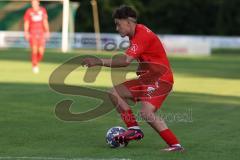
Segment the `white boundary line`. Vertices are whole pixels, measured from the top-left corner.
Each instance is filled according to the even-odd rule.
[[[7,156],[5,157],[0,157],[0,160],[129,160],[131,159],[121,158],[105,158],[107,159],[101,158],[76,158],[78,157],[74,158],[70,158],[58,157],[26,157],[28,156],[20,157]]]

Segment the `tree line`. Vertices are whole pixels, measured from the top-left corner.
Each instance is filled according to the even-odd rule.
[[[99,11],[100,25],[101,32],[115,32],[115,28],[113,20],[111,16],[114,9],[118,7],[119,5],[124,4],[132,6],[137,10],[138,16],[138,22],[146,25],[150,28],[155,32],[159,34],[176,34],[199,35],[240,35],[240,0],[97,0],[98,4]],[[90,0],[79,0],[76,2],[80,2],[80,6],[77,11],[75,18],[75,32],[93,32],[92,11]]]

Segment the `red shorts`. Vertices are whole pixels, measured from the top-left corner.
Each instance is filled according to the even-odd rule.
[[[150,103],[156,107],[156,110],[160,108],[163,102],[170,92],[171,92],[173,84],[174,83],[162,80],[158,80],[155,84],[144,84],[138,79],[133,79],[135,80],[130,80],[123,83],[124,86],[126,86],[132,95],[132,100],[136,102],[137,101],[145,101]]]
[[[42,46],[40,47],[45,47],[45,44],[46,42],[44,34],[30,34],[30,39],[29,40],[31,47],[35,45],[39,47]]]

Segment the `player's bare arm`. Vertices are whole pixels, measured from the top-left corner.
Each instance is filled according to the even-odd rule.
[[[24,21],[24,36],[27,41],[28,41],[30,36],[29,33],[29,21]]]
[[[103,58],[99,60],[98,58],[86,58],[81,62],[82,66],[92,67],[95,66],[102,66],[109,67],[113,68],[124,67],[128,66],[134,59],[133,57],[127,55],[121,54],[123,55],[116,56],[116,58],[112,59]]]
[[[49,27],[48,19],[46,17],[43,21],[43,24],[44,26],[46,39],[49,39],[50,36]]]

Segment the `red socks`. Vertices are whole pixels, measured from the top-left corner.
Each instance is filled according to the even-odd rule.
[[[38,58],[37,54],[32,53],[31,57],[32,55],[31,59],[32,57],[32,66],[34,67],[38,65]]]
[[[179,142],[175,135],[174,135],[170,129],[165,129],[167,130],[164,130],[159,133],[163,140],[170,146],[174,145],[179,144]]]
[[[132,112],[130,108],[128,111],[124,111],[121,113],[121,117],[122,119],[125,123],[128,128],[131,127],[138,126],[138,124],[133,113]]]
[[[131,128],[138,127],[138,124],[133,113],[132,112],[130,108],[129,110],[121,112],[121,117],[122,119],[125,123],[128,128]],[[166,143],[170,146],[174,145],[179,144],[179,142],[175,135],[174,135],[170,129],[166,129],[166,130],[161,131],[159,134]]]
[[[33,67],[38,65],[38,61],[39,63],[43,58],[43,54],[37,53],[39,54],[36,54],[32,53],[32,65]]]
[[[43,57],[43,54],[38,53],[37,55],[38,61],[38,62],[42,61]]]

